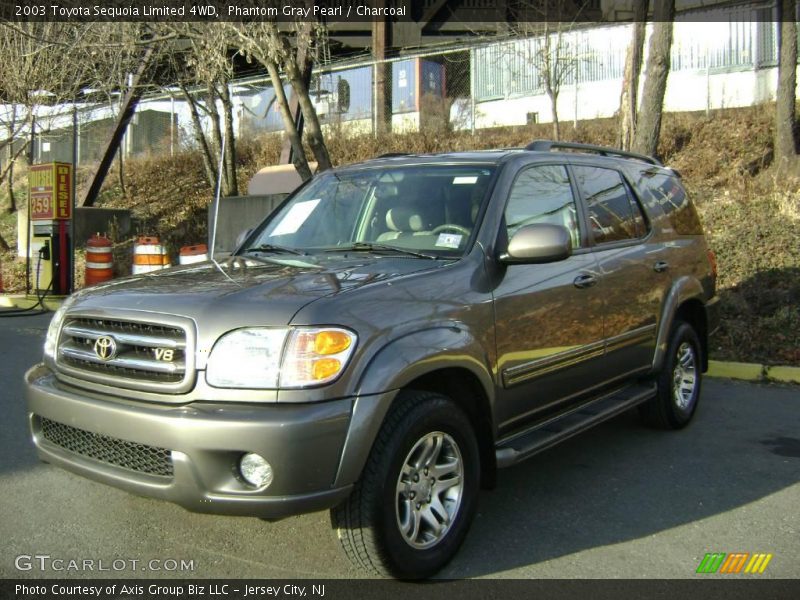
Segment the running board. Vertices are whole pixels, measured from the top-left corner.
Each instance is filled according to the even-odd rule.
[[[604,395],[567,413],[539,424],[532,429],[501,442],[496,449],[496,461],[499,468],[507,467],[515,464],[555,445],[560,442],[624,412],[654,397],[656,393],[656,385],[652,384],[633,384]]]

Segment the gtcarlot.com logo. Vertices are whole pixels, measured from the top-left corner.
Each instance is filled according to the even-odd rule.
[[[696,570],[697,574],[711,574],[715,573],[724,574],[763,574],[774,554],[760,553],[734,552],[736,553],[707,553]]]
[[[18,571],[60,572],[110,572],[133,571],[161,571],[178,572],[195,571],[194,560],[166,558],[150,559],[118,558],[111,560],[91,558],[71,558],[55,557],[44,554],[36,554],[32,555],[18,555],[13,563]]]

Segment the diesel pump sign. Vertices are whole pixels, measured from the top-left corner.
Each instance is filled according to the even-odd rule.
[[[67,220],[71,218],[72,166],[67,163],[49,163],[30,166],[29,176],[30,220]]]

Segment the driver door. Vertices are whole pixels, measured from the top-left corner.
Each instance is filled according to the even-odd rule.
[[[577,203],[566,167],[562,165],[536,165],[522,169],[512,185],[506,205],[503,224],[510,239],[521,226],[533,223],[561,224],[569,230],[573,243],[573,254],[566,259],[548,264],[507,264],[501,281],[494,293],[499,378],[504,391],[499,409],[501,435],[524,426],[526,422],[557,410],[572,397],[597,384],[602,377],[597,367],[604,354],[603,329],[603,301],[598,292],[600,274],[594,255],[585,247],[579,223]]]

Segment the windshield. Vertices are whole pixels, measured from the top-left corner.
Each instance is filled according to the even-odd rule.
[[[494,167],[467,165],[417,165],[413,166],[367,169],[346,173],[324,173],[315,179],[263,224],[250,239],[243,251],[320,253],[342,251],[357,251],[404,254],[410,257],[431,257],[454,258],[462,255],[470,241]]]

